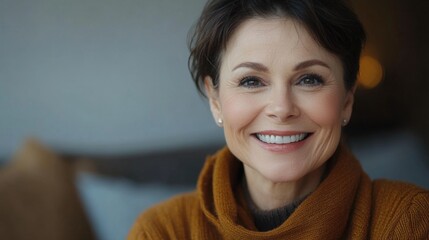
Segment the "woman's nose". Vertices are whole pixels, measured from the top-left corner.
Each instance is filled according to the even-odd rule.
[[[268,117],[275,120],[279,122],[284,122],[289,120],[298,116],[300,112],[298,106],[297,106],[293,95],[289,89],[273,89],[272,93],[268,97],[268,104],[266,108],[266,113]]]

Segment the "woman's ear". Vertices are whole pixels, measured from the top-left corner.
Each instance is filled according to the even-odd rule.
[[[347,91],[343,108],[343,120],[346,120],[346,122],[349,122],[352,114],[354,101],[354,95],[356,88],[356,86],[353,87],[353,88]]]
[[[206,76],[204,79],[205,91],[209,101],[211,111],[214,119],[217,124],[219,125],[223,122],[222,115],[221,107],[219,99],[219,95],[218,91],[213,84],[212,78],[210,76]]]

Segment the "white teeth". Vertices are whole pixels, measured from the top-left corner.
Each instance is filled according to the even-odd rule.
[[[308,133],[302,133],[295,135],[287,136],[269,135],[257,134],[257,138],[263,142],[273,144],[286,144],[296,142],[303,140],[307,135],[308,137]]]

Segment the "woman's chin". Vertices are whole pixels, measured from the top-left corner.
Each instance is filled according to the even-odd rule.
[[[274,170],[264,172],[263,174],[264,178],[272,182],[273,183],[290,183],[297,182],[304,178],[305,178],[306,174],[304,173],[287,169],[272,169]]]
[[[317,186],[320,181],[323,174],[324,168],[324,164],[316,168],[312,168],[308,165],[302,163],[302,162],[285,161],[283,162],[273,162],[269,165],[266,163],[262,163],[256,164],[250,167],[244,167],[252,170],[246,170],[246,175],[250,174],[247,178],[259,179],[267,183],[276,184],[284,183],[287,184],[306,184],[310,183]]]
[[[250,175],[249,177],[256,179],[260,179],[263,181],[268,181],[274,183],[290,183],[298,181],[306,176],[306,171],[302,169],[298,169],[297,167],[290,166],[290,164],[286,164],[270,164],[269,166],[265,165],[259,166],[255,165],[251,166],[245,166],[246,175]]]

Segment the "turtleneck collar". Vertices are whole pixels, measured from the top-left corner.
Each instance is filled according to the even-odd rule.
[[[352,218],[351,213],[353,209],[365,212],[369,216],[370,204],[367,203],[371,196],[371,184],[369,179],[363,172],[358,162],[344,146],[340,146],[335,155],[328,163],[326,176],[315,191],[307,197],[281,225],[269,231],[261,232],[257,230],[253,221],[249,220],[248,209],[240,206],[238,186],[242,175],[242,163],[234,157],[227,148],[222,149],[215,155],[207,160],[198,182],[198,193],[200,197],[203,211],[207,219],[220,229],[225,235],[234,239],[266,239],[267,237],[275,239],[285,238],[302,239],[336,239],[347,236],[358,228],[361,232],[365,230],[369,222],[369,218],[360,216]],[[359,192],[360,198],[355,199]],[[350,225],[350,229],[345,228]]]

